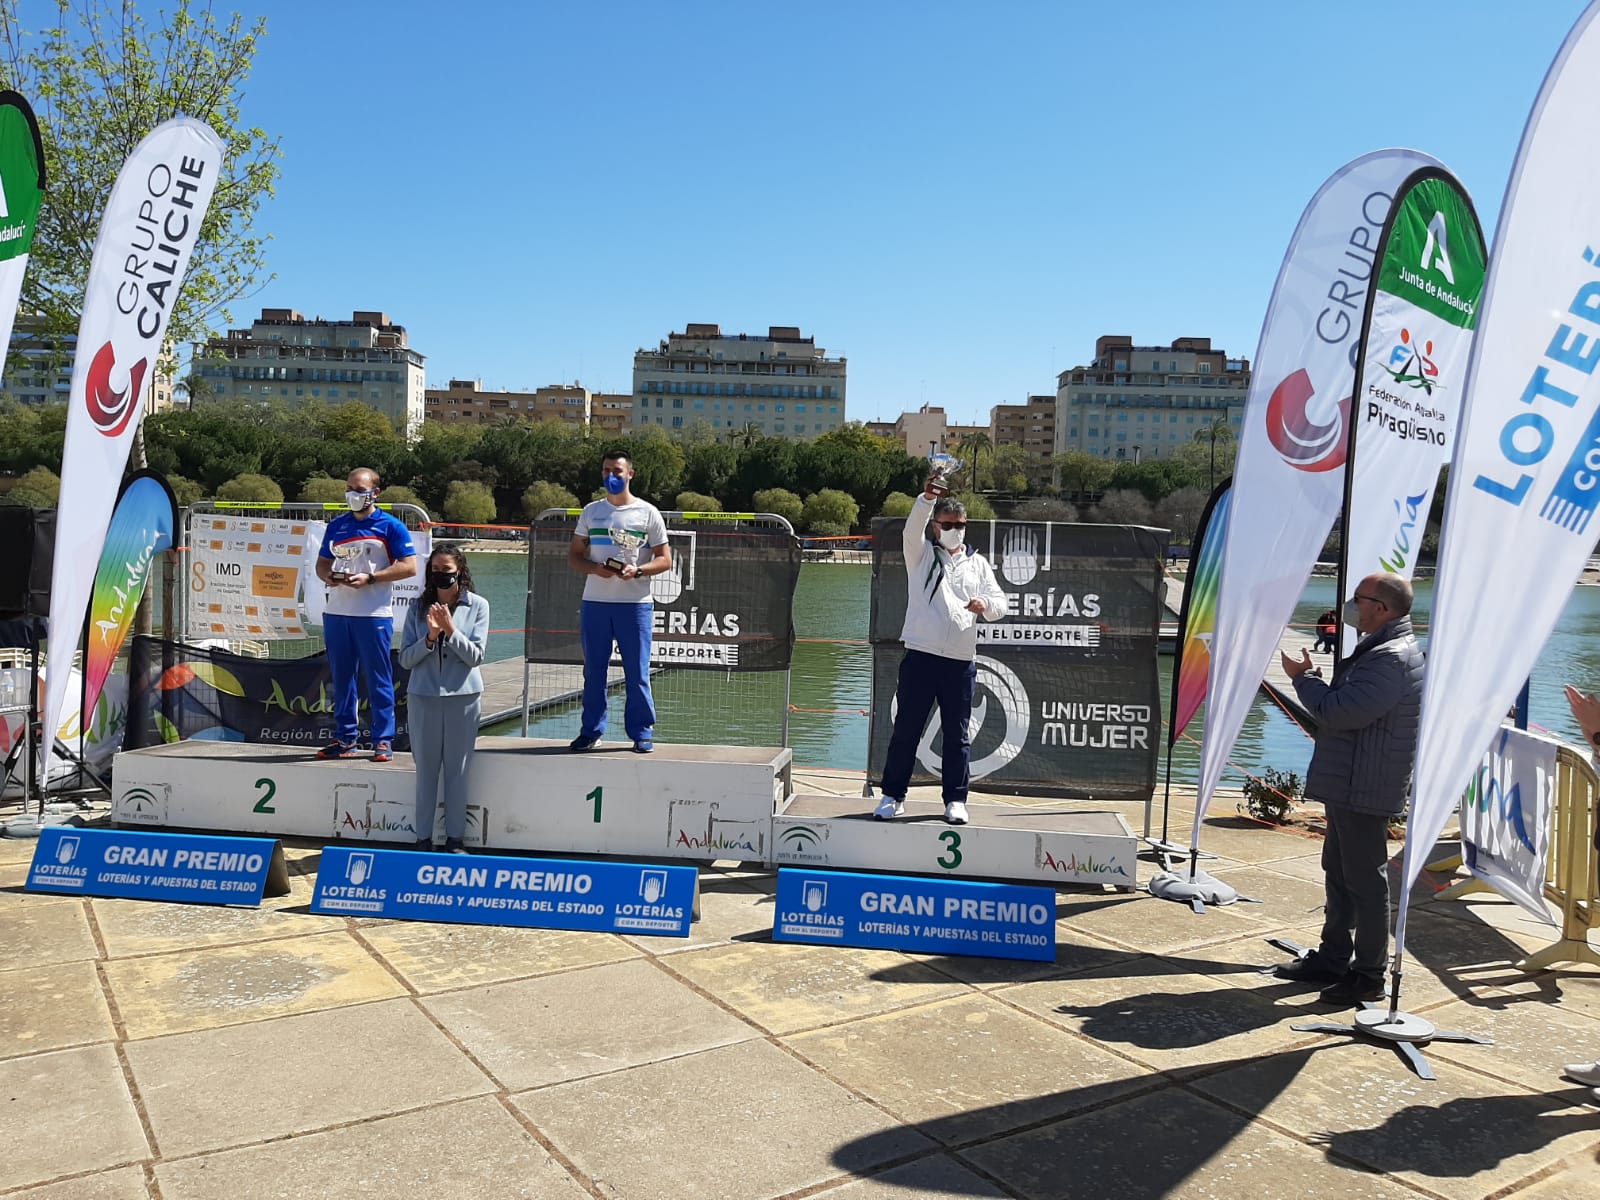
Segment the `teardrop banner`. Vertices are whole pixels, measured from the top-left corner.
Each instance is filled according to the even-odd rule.
[[[42,143],[36,118],[28,102],[14,90],[0,91],[0,373],[8,349],[45,189],[46,173]]]

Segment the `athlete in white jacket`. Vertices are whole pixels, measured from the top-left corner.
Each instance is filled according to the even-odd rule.
[[[907,651],[900,666],[896,696],[897,712],[882,777],[882,798],[873,815],[885,820],[902,814],[918,746],[935,704],[939,706],[943,738],[941,776],[946,822],[965,825],[970,755],[969,723],[974,693],[978,617],[997,622],[1007,614],[1007,596],[999,586],[988,562],[965,548],[966,508],[952,497],[937,498],[930,477],[905,522],[903,537],[908,584],[907,609],[901,637]]]

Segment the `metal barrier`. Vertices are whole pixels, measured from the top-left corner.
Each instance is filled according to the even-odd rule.
[[[1596,802],[1600,780],[1588,756],[1565,745],[1558,748],[1555,795],[1552,807],[1550,853],[1544,896],[1560,909],[1560,939],[1516,964],[1519,969],[1532,972],[1560,963],[1586,963],[1600,966],[1600,954],[1587,942],[1588,931],[1600,923],[1596,905],[1598,890],[1595,833]]]
[[[788,745],[793,642],[793,589],[799,573],[800,545],[789,522],[779,514],[662,511],[673,553],[673,570],[651,580],[657,627],[650,669],[659,714],[657,742],[759,746]],[[522,736],[568,739],[580,730],[583,658],[577,621],[585,579],[568,567],[567,556],[580,508],[543,510],[529,527],[529,600],[525,634]],[[620,669],[613,665],[609,689],[613,708],[619,701]],[[622,727],[620,711],[608,718],[613,729]]]
[[[191,599],[195,565],[194,518],[201,515],[217,515],[264,520],[327,520],[348,509],[341,503],[295,502],[266,503],[257,502],[202,501],[183,509],[181,519],[183,532],[179,584],[183,599],[174,603],[179,640],[192,645],[196,639],[237,644],[243,639],[268,644],[268,652],[277,649],[298,657],[321,649],[322,638],[308,632],[304,637],[276,637],[247,631],[206,635],[195,630],[191,622]],[[431,522],[426,511],[413,503],[378,505],[398,517],[413,532],[429,529]]]

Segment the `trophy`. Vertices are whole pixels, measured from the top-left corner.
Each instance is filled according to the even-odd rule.
[[[949,478],[964,466],[963,461],[947,453],[930,453],[928,457],[931,465],[933,478],[929,486],[936,496],[946,496],[950,490]]]
[[[625,566],[631,564],[636,565],[636,553],[646,540],[644,534],[622,529],[614,529],[611,535],[614,543],[619,549],[619,553],[607,557],[604,561],[605,566],[620,574]]]
[[[333,562],[331,568],[332,582],[337,585],[343,584],[349,576],[358,573],[355,566],[355,557],[361,553],[361,547],[352,543],[333,547]]]

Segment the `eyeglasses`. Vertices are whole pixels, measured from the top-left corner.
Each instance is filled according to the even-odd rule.
[[[1359,593],[1353,595],[1353,600],[1360,601],[1364,600],[1387,608],[1387,605],[1379,598],[1372,596],[1364,596]]]
[[[965,521],[953,522],[943,522],[937,521],[933,524],[942,529],[951,529],[964,530],[967,526]]]

